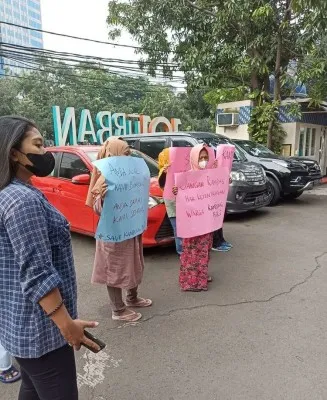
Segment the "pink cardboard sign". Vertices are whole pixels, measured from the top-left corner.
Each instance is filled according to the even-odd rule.
[[[173,195],[172,190],[175,184],[175,173],[184,172],[190,170],[190,155],[191,147],[170,147],[169,150],[169,161],[170,165],[167,171],[166,180],[165,184],[163,197],[166,199],[174,200],[175,196]]]
[[[222,144],[217,147],[216,157],[217,159],[217,168],[226,167],[228,168],[230,173],[232,168],[233,158],[234,160],[235,147],[234,145],[226,144]]]
[[[170,200],[174,200],[175,196],[173,195],[172,190],[175,185],[175,174],[177,173],[189,171],[191,169],[190,160],[190,154],[192,147],[169,147],[169,160],[170,166],[167,171],[166,179],[163,197]],[[208,168],[212,168],[215,161],[215,154],[213,148],[207,148],[209,153],[209,157]]]
[[[177,235],[182,238],[187,238],[199,236],[208,233],[212,232],[222,227],[223,223],[229,186],[229,176],[230,172],[227,166],[215,169],[208,169],[181,173],[177,173],[175,177],[178,190],[176,198]]]

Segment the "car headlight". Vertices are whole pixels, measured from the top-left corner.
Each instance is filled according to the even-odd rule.
[[[274,159],[273,162],[285,168],[288,168],[288,163],[286,161],[282,160]]]
[[[235,171],[231,171],[230,176],[230,178],[234,181],[246,181],[245,174],[244,176],[243,172]]]
[[[160,205],[160,203],[157,198],[153,197],[150,196],[148,202],[148,208],[150,209],[158,205],[159,203]]]

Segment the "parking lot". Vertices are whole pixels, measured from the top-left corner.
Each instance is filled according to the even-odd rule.
[[[210,273],[214,279],[207,293],[181,293],[178,286],[178,260],[172,248],[145,250],[146,266],[145,278],[140,293],[154,300],[153,307],[144,311],[144,318],[140,323],[129,325],[120,324],[111,320],[105,288],[91,285],[90,280],[94,251],[94,239],[73,234],[73,242],[79,288],[79,310],[81,318],[98,320],[100,325],[95,334],[107,343],[107,348],[97,355],[83,350],[77,354],[80,394],[80,400],[254,400],[303,400],[327,399],[326,366],[326,313],[327,251],[326,238],[327,216],[326,212],[327,188],[321,187],[305,195],[298,200],[244,215],[229,217],[225,225],[225,237],[235,245],[229,254],[216,253],[212,255]],[[19,385],[1,385],[0,400],[17,399]]]

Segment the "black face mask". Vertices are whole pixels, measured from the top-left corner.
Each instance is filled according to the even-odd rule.
[[[54,169],[55,165],[55,159],[52,153],[51,152],[47,152],[43,154],[39,154],[29,153],[26,154],[21,152],[23,154],[24,154],[33,165],[24,165],[24,167],[38,177],[45,177],[51,174],[51,173]]]

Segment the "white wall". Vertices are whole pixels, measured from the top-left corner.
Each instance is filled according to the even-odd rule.
[[[240,107],[249,106],[253,106],[253,102],[250,100],[245,100],[241,101],[231,102],[218,104],[217,109],[232,109],[234,108],[239,109]]]
[[[297,129],[297,124],[296,122],[294,123],[286,123],[282,124],[282,126],[286,133],[286,136],[284,142],[285,145],[291,145],[291,155],[294,156],[295,154],[295,150],[297,147],[295,146],[298,146]]]
[[[247,124],[243,125],[240,125],[236,127],[230,127],[216,126],[216,133],[226,136],[231,139],[238,139],[249,140],[248,128]]]

